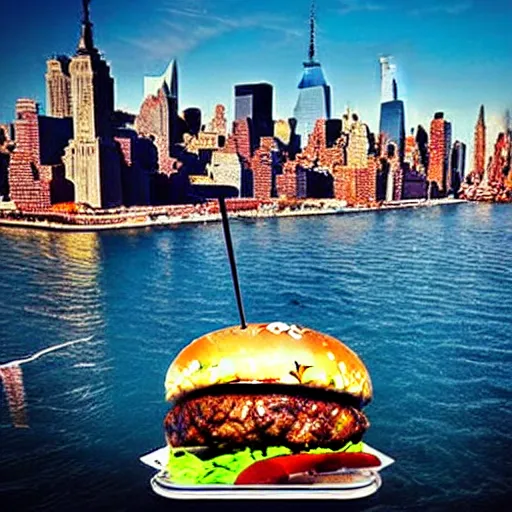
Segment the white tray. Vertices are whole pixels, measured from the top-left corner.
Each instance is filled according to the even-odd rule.
[[[380,466],[371,470],[362,470],[360,481],[351,484],[331,483],[298,484],[276,485],[251,485],[246,486],[224,485],[204,485],[184,486],[173,483],[165,471],[169,454],[169,447],[164,447],[156,450],[140,458],[141,462],[157,470],[157,474],[151,478],[150,483],[154,492],[163,497],[173,499],[264,499],[328,499],[349,500],[367,497],[375,493],[382,486],[382,480],[378,472],[394,463],[393,459],[366,444],[363,444],[363,451],[377,456],[381,462]]]

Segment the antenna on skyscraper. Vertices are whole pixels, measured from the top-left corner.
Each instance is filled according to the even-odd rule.
[[[82,14],[83,16],[82,21],[85,25],[86,24],[90,23],[90,1],[92,0],[82,0]]]
[[[90,52],[94,50],[93,37],[92,30],[93,24],[90,18],[90,4],[91,0],[82,0],[82,26],[81,35],[78,47],[80,53],[86,53]]]
[[[309,54],[309,58],[310,62],[314,62],[315,50],[315,4],[314,0],[313,0],[311,5],[310,24],[310,37]]]
[[[479,117],[478,122],[484,124],[485,122],[485,109],[484,105],[481,105],[479,113]]]

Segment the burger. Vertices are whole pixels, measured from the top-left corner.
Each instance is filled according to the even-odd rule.
[[[183,485],[234,484],[239,474],[258,461],[292,454],[323,454],[341,452],[363,452],[362,437],[369,427],[369,422],[362,409],[372,400],[372,386],[368,370],[356,353],[336,338],[305,327],[276,323],[249,324],[245,329],[238,326],[221,329],[198,338],[181,351],[169,367],[165,380],[166,400],[172,405],[164,420],[165,437],[170,450],[167,473],[174,483]]]

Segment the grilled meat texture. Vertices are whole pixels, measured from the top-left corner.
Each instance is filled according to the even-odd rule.
[[[164,422],[168,444],[176,447],[195,446],[206,446],[213,447],[221,445],[232,447],[287,446],[294,450],[311,449],[317,447],[336,449],[343,447],[348,441],[362,436],[369,426],[366,416],[356,408],[333,401],[318,400],[305,397],[282,394],[244,395],[236,394],[226,394],[218,396],[208,395],[190,399],[176,405],[167,415]]]

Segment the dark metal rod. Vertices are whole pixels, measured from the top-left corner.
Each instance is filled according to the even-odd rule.
[[[219,202],[226,244],[231,270],[237,303],[239,311],[241,324],[241,328],[244,329],[247,327],[242,300],[235,259],[230,230],[227,211],[224,197],[218,197]]]

